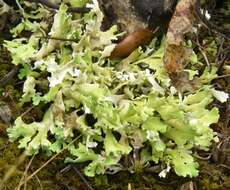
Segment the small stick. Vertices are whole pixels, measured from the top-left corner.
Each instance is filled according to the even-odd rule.
[[[78,43],[79,41],[74,39],[70,39],[62,38],[55,37],[43,36],[36,36],[36,38],[45,39],[49,39],[62,41],[66,41]]]
[[[31,179],[45,167],[59,155],[65,151],[68,147],[79,139],[82,135],[80,135],[77,137],[72,141],[65,147],[57,153],[54,155],[39,168],[36,170],[29,176],[24,180],[23,184],[27,182]]]
[[[225,74],[227,75],[221,75],[214,78],[215,79],[225,78],[230,77],[230,74]]]
[[[20,190],[23,183],[24,178],[25,179],[30,166],[31,166],[32,162],[34,158],[34,155],[30,160],[26,168],[25,169],[25,170],[22,177],[21,178],[17,188],[17,190]]]
[[[198,154],[194,154],[194,158],[195,157],[201,160],[209,160],[211,158],[211,154],[209,153],[207,157],[203,157]]]
[[[51,8],[56,10],[59,9],[60,6],[56,4],[51,2],[48,0],[27,0],[27,1],[39,3],[46,6],[47,7]],[[88,13],[90,10],[90,8],[84,7],[69,7],[68,10],[69,12],[80,13]]]
[[[88,188],[89,190],[93,190],[92,186],[89,184],[89,183],[77,168],[78,167],[73,166],[74,171],[77,173],[77,174],[82,180]]]
[[[19,66],[15,66],[13,69],[0,80],[0,87],[5,87],[13,78],[17,73],[19,70]]]
[[[35,177],[37,180],[40,186],[40,190],[43,190],[43,187],[41,182],[37,175],[35,175]]]

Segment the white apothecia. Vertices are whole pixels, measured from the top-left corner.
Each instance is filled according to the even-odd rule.
[[[210,20],[211,16],[207,10],[204,11],[203,9],[200,9],[201,14],[203,14],[207,20]]]
[[[151,73],[149,69],[146,69],[145,72],[145,74],[149,82],[152,86],[152,89],[157,92],[158,92],[163,95],[164,93],[164,89],[159,85],[155,79],[154,75],[152,74]]]
[[[73,77],[79,77],[81,73],[81,71],[80,70],[76,68],[73,68],[69,70],[69,74]]]
[[[136,80],[137,73],[136,75],[136,73],[128,72],[125,74],[122,72],[117,72],[116,75],[117,78],[122,81],[128,81],[128,80],[132,81]]]
[[[89,109],[86,105],[85,107],[85,112],[86,114],[90,114],[91,112],[90,107]]]
[[[169,172],[171,168],[170,165],[167,165],[167,168],[163,170],[159,173],[159,177],[164,178],[165,178],[167,173]]]
[[[213,95],[216,99],[222,103],[226,102],[228,100],[229,96],[229,94],[222,91],[214,90],[216,89],[211,89],[211,91]]]
[[[158,132],[149,130],[147,130],[146,133],[147,133],[146,136],[147,139],[153,141],[151,140],[155,140],[159,138],[159,136]]]

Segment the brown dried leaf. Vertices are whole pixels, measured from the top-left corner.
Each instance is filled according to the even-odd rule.
[[[194,185],[192,181],[188,182],[187,182],[183,184],[180,188],[180,190],[194,190],[194,188],[195,190]]]
[[[165,67],[168,73],[171,74],[175,74],[179,73],[183,71],[183,62],[187,59],[189,55],[188,51],[184,46],[184,35],[192,30],[192,28],[195,18],[194,13],[194,9],[196,2],[196,0],[181,0],[177,5],[174,13],[169,25],[166,37],[166,47],[165,51],[164,60]]]

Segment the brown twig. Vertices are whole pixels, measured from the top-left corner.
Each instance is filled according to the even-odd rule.
[[[89,190],[93,190],[93,188],[92,187],[86,179],[77,168],[77,167],[74,166],[72,167],[73,169],[81,179],[87,187]]]
[[[194,154],[194,158],[195,157],[201,160],[209,160],[211,158],[211,154],[209,153],[207,157],[203,157],[197,154]]]
[[[13,78],[17,73],[19,70],[19,66],[15,66],[13,69],[0,80],[0,87],[5,87]]]
[[[43,190],[43,187],[41,182],[37,175],[35,175],[35,177],[37,180],[40,187],[40,190]]]
[[[86,179],[81,173],[78,169],[78,168],[73,165],[69,165],[67,166],[60,171],[60,173],[65,173],[71,170],[72,168],[74,170],[84,183],[87,187],[89,190],[93,190],[93,188],[92,187]]]
[[[230,77],[230,74],[225,74],[227,75],[221,75],[214,78],[215,79],[225,78]]]
[[[23,183],[24,178],[25,179],[30,166],[31,166],[32,162],[34,158],[34,155],[30,160],[26,168],[25,169],[25,170],[22,177],[21,178],[17,188],[16,189],[16,190],[20,190]]]
[[[218,70],[217,73],[220,74],[221,74],[222,69],[225,64],[225,61],[229,59],[229,47],[225,48],[225,49],[223,48],[225,40],[226,39],[222,38],[220,45],[218,49],[217,56],[216,54],[216,59],[215,61],[218,66]]]
[[[219,166],[224,168],[230,170],[230,166],[224,164],[220,164]]]
[[[218,64],[219,59],[222,51],[223,50],[223,46],[225,39],[223,38],[222,37],[220,45],[218,49],[218,51],[216,57],[216,61],[214,61]]]
[[[205,60],[208,67],[210,68],[210,66],[211,66],[208,58],[204,50],[205,50],[204,46],[203,48],[199,41],[198,36],[197,34],[196,36],[196,40],[195,44],[198,45],[198,48],[201,53],[203,56]]]
[[[71,170],[72,167],[73,166],[69,165],[67,166],[60,171],[60,173],[65,173]]]
[[[78,43],[79,41],[80,40],[72,39],[60,38],[56,37],[42,36],[36,36],[36,38],[43,39],[59,40],[60,41],[66,41]]]
[[[59,9],[60,6],[56,4],[51,2],[48,0],[27,0],[27,1],[39,3],[43,5],[52,9],[57,9],[55,10]],[[68,10],[69,12],[80,13],[88,13],[90,10],[90,8],[84,7],[69,7]]]
[[[59,155],[65,151],[68,147],[79,139],[82,135],[80,135],[77,137],[65,147],[60,151],[54,155],[40,167],[36,170],[28,177],[24,180],[23,184],[27,182],[31,179],[45,167]]]
[[[32,110],[36,107],[34,105],[32,106],[26,110],[26,111],[22,113],[20,117],[22,117],[26,115]]]

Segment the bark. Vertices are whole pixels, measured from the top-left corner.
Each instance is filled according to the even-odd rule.
[[[159,27],[161,32],[165,30],[171,17],[176,4],[177,0],[120,0],[98,0],[100,6],[105,15],[105,28],[114,24],[116,24],[120,27],[121,31],[127,31],[129,34],[137,30],[137,29],[149,27],[152,29]]]

